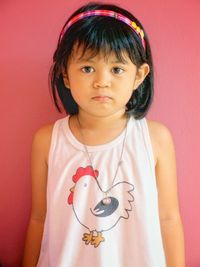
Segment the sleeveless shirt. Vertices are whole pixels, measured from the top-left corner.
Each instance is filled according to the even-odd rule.
[[[77,140],[69,128],[69,116],[55,121],[53,129],[48,161],[47,202],[47,210],[39,259],[36,267],[166,267],[166,265],[159,220],[158,199],[153,152],[146,118],[138,120],[131,116],[128,123],[123,153],[114,183],[112,184],[120,158],[125,134],[125,130],[113,140],[105,144],[87,147],[91,162],[88,158],[84,145]],[[103,201],[107,191],[110,202],[106,205]]]

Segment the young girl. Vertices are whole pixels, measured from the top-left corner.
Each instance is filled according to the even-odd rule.
[[[184,246],[182,226],[178,204],[174,145],[170,132],[163,124],[145,119],[153,97],[153,68],[149,41],[141,23],[129,12],[117,6],[97,3],[90,3],[77,10],[68,20],[62,30],[54,56],[50,76],[51,86],[55,104],[60,111],[60,100],[68,116],[38,130],[34,138],[32,150],[32,210],[27,235],[23,263],[24,267],[152,267],[184,267]]]

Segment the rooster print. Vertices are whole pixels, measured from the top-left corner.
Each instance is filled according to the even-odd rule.
[[[133,185],[125,181],[116,183],[112,187],[105,191],[103,191],[99,183],[98,178],[99,174],[97,170],[93,170],[92,166],[87,166],[86,168],[80,167],[77,169],[76,173],[72,178],[74,185],[70,190],[70,193],[68,199],[68,204],[72,206],[73,211],[79,223],[89,231],[83,234],[82,240],[84,241],[86,245],[92,245],[96,248],[105,240],[103,236],[103,232],[110,230],[117,225],[120,219],[129,219],[129,214],[132,210],[132,203],[134,199],[132,192],[134,189]],[[105,198],[109,199],[109,201],[105,201]],[[108,196],[105,194],[108,193]]]

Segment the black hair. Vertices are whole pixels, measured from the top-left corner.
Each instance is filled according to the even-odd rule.
[[[126,111],[137,119],[143,118],[146,114],[153,100],[154,86],[153,65],[149,41],[145,31],[139,20],[126,10],[118,6],[96,2],[92,2],[83,6],[73,13],[66,22],[62,29],[64,29],[69,20],[80,13],[91,10],[104,9],[113,11],[121,14],[133,21],[143,30],[146,47],[145,50],[142,44],[141,39],[130,26],[112,17],[93,16],[81,19],[74,23],[64,34],[60,34],[56,50],[54,53],[53,60],[54,61],[49,73],[49,83],[55,105],[60,113],[62,111],[60,106],[59,99],[66,113],[72,115],[78,113],[78,106],[71,94],[71,91],[65,87],[63,79],[62,70],[66,68],[69,59],[72,53],[74,45],[77,44],[83,46],[83,51],[89,49],[93,52],[93,56],[102,51],[106,57],[110,52],[114,52],[119,60],[123,61],[123,52],[127,53],[133,63],[138,67],[145,63],[149,64],[150,71],[142,83],[133,93],[126,106]]]

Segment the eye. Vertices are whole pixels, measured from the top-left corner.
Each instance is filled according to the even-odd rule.
[[[120,74],[124,72],[124,69],[123,69],[119,67],[114,67],[112,70],[113,73],[116,74]]]
[[[80,69],[85,73],[90,73],[94,71],[94,69],[90,66],[86,66]]]

